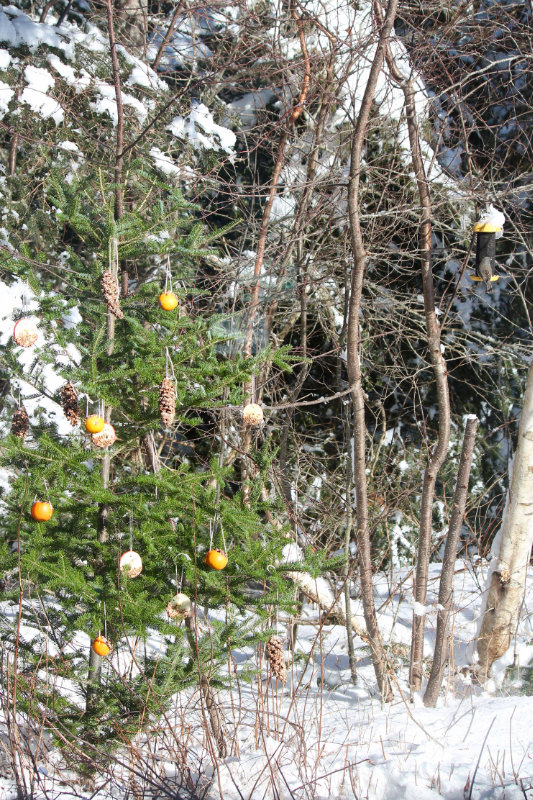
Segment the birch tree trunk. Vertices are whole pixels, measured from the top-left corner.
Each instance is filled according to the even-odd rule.
[[[511,639],[517,624],[519,611],[523,596],[524,586],[533,540],[533,363],[529,369],[518,435],[518,445],[513,466],[511,483],[501,529],[493,545],[493,556],[488,581],[488,589],[477,644],[479,659],[479,680],[486,681],[493,662],[504,654],[510,645]]]

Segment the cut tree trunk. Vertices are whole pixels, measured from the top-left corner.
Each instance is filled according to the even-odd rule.
[[[533,539],[533,363],[529,370],[518,435],[518,444],[512,470],[512,478],[501,528],[493,544],[493,553],[488,580],[488,587],[477,644],[479,659],[479,680],[484,681],[488,678],[492,664],[505,653],[510,645],[512,636],[516,629]]]

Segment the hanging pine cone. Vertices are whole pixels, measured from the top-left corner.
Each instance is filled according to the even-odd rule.
[[[22,404],[14,412],[12,420],[11,433],[16,437],[24,439],[29,429],[29,418],[25,408]]]
[[[101,288],[104,299],[109,310],[116,318],[120,319],[124,316],[119,304],[119,298],[118,283],[116,277],[108,270],[103,272],[101,280]]]
[[[62,388],[60,393],[64,414],[65,416],[72,426],[77,426],[79,423],[80,410],[79,409],[76,390],[69,380]]]
[[[266,645],[265,651],[272,673],[278,680],[283,682],[286,680],[287,674],[284,655],[283,643],[279,636],[272,635],[269,639]]]
[[[176,391],[172,380],[165,376],[159,387],[159,411],[162,423],[165,427],[169,427],[174,420],[176,407]]]

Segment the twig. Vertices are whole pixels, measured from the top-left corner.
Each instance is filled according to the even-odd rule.
[[[483,741],[477,761],[473,776],[470,784],[468,796],[467,800],[471,800],[473,788],[480,762],[483,751],[492,727],[496,719],[496,716],[494,716],[488,729]]]

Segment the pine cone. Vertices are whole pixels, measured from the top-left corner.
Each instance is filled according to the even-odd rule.
[[[109,310],[116,318],[120,319],[124,316],[119,304],[119,295],[117,278],[108,270],[103,272],[101,280],[101,288],[104,299]]]
[[[176,391],[173,382],[166,376],[162,381],[159,387],[159,411],[162,423],[165,427],[169,427],[174,420],[176,407]]]
[[[22,404],[14,412],[12,420],[11,433],[16,437],[24,439],[29,429],[29,418],[25,408]]]
[[[269,662],[272,673],[278,680],[283,682],[286,680],[287,674],[284,655],[283,643],[280,637],[272,635],[269,639],[265,648],[267,660]]]
[[[74,387],[69,380],[62,388],[60,393],[64,414],[72,426],[77,426],[79,423],[80,412],[77,399],[77,394]]]

